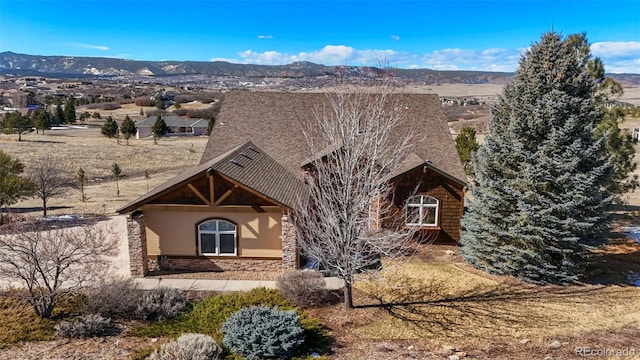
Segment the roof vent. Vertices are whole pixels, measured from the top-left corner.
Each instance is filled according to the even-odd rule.
[[[229,160],[229,162],[237,166],[242,167],[243,167],[239,162],[233,159]]]
[[[252,158],[246,154],[241,152],[242,153],[238,154],[250,160],[252,160]]]
[[[260,153],[258,150],[253,147],[249,146],[248,149],[256,153]]]

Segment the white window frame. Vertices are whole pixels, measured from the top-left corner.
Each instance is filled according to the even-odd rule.
[[[409,198],[405,206],[405,221],[406,225],[411,226],[436,227],[439,225],[439,200],[434,197],[427,195],[416,195]],[[422,223],[425,218],[423,214],[426,208],[431,209],[435,209],[434,223]],[[408,208],[419,208],[418,218],[418,222],[410,222],[408,214]],[[418,198],[420,198],[419,204],[411,204],[412,200]],[[427,199],[435,200],[435,204],[429,203],[425,203]]]
[[[198,249],[199,255],[208,256],[237,256],[237,228],[236,224],[224,219],[209,219],[198,224]],[[232,234],[234,239],[234,253],[220,253],[220,234]],[[214,253],[202,251],[202,234],[207,234],[215,236],[215,251]],[[219,230],[219,222],[225,222],[234,226],[234,230],[225,230],[223,231]],[[202,224],[212,223],[210,222],[216,222],[216,230],[201,229]]]

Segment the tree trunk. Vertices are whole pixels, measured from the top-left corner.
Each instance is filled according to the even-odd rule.
[[[345,282],[344,296],[344,300],[345,310],[349,310],[353,309],[352,287],[352,284],[348,282]]]
[[[116,178],[116,183],[117,193],[118,198],[119,196],[119,185],[118,178]]]
[[[47,203],[45,199],[43,199],[43,217],[46,217],[47,215]]]

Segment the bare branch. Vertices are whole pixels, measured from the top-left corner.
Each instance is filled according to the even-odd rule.
[[[20,222],[6,227],[0,237],[0,276],[20,281],[29,292],[31,305],[40,317],[50,317],[57,302],[62,295],[73,292],[94,282],[102,275],[110,263],[107,257],[117,255],[117,240],[109,229],[100,226],[84,225],[62,228],[53,228],[48,225],[43,229],[34,222]]]
[[[306,166],[309,197],[302,202],[296,214],[296,231],[303,253],[346,282],[345,305],[347,309],[352,307],[351,286],[355,280],[355,275],[363,269],[380,263],[381,257],[390,258],[405,254],[411,248],[410,243],[416,232],[416,228],[404,226],[404,221],[399,222],[397,212],[393,205],[394,188],[390,179],[412,151],[416,133],[412,119],[407,118],[403,96],[390,86],[384,85],[357,89],[353,92],[343,91],[329,94],[324,107],[315,109],[315,121],[303,125],[303,132],[309,148],[309,161]]]
[[[30,163],[27,169],[27,175],[34,184],[36,195],[42,200],[43,206],[43,216],[47,217],[47,203],[51,198],[65,194],[68,186],[72,183],[66,173],[66,169],[60,160],[49,155],[43,157],[35,159]]]

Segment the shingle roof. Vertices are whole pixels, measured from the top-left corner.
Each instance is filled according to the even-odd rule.
[[[206,119],[188,119],[177,116],[163,116],[162,118],[165,122],[168,127],[207,127],[208,123]],[[157,119],[157,116],[153,116],[137,121],[135,124],[137,128],[142,127],[152,127]]]
[[[234,180],[290,208],[295,208],[298,203],[299,196],[304,196],[306,189],[303,181],[274,160],[272,157],[250,141],[248,141],[211,166],[213,170]]]
[[[201,159],[201,163],[209,160],[250,139],[254,143],[272,156],[274,160],[297,176],[301,176],[300,168],[302,163],[309,158],[301,124],[305,122],[315,124],[314,111],[328,105],[326,94],[320,93],[247,92],[228,92]],[[440,103],[439,97],[435,94],[401,94],[401,101],[405,104],[406,118],[417,130],[414,151],[417,157],[457,179],[466,179],[465,174],[457,153],[456,148]]]
[[[299,199],[304,199],[306,191],[303,181],[299,179],[252,142],[248,141],[204,163],[190,169],[159,186],[148,193],[129,203],[116,211],[120,213],[125,213],[133,210],[176,188],[183,186],[209,171],[215,171],[259,193],[276,202],[291,208],[295,208]]]

